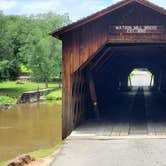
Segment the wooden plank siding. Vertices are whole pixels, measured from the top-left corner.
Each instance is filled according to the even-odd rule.
[[[139,34],[127,36],[117,36],[116,35],[114,39],[110,34],[110,26],[121,25],[128,25],[132,26],[137,25],[159,25],[166,26],[166,19],[165,15],[159,12],[145,6],[135,1],[130,1],[132,2],[128,4],[116,9],[116,10],[96,19],[89,22],[83,25],[77,27],[69,31],[65,31],[61,36],[62,41],[63,45],[63,55],[62,59],[63,63],[63,117],[63,138],[69,135],[75,126],[81,122],[82,117],[85,117],[85,113],[88,108],[88,98],[87,94],[89,94],[87,85],[85,77],[85,71],[81,70],[80,71],[80,67],[88,61],[105,43],[112,42],[123,42],[127,41],[128,43],[147,42],[160,42],[158,41],[166,42],[166,34],[153,35],[149,36],[145,34],[139,35]],[[80,86],[81,91],[77,90]]]

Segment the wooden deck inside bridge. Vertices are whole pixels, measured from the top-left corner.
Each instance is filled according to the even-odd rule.
[[[89,120],[84,123],[74,130],[68,138],[69,139],[100,139],[98,138],[105,139],[109,139],[132,138],[166,138],[166,110],[165,112],[166,104],[164,101],[165,95],[157,92],[153,92],[147,91],[139,90],[136,92],[128,92],[122,93],[117,95],[115,100],[120,97],[122,102],[115,102],[111,104],[109,108],[110,112],[109,118],[104,116],[100,121]]]

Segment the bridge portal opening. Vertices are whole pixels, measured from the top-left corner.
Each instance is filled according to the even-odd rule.
[[[74,117],[73,122],[78,125],[83,121],[89,120],[95,123],[98,118],[102,121],[110,123],[110,132],[119,127],[118,132],[125,130],[128,135],[137,134],[135,135],[144,134],[148,134],[151,132],[155,135],[162,128],[166,135],[166,127],[163,129],[163,123],[166,123],[166,106],[165,102],[166,94],[166,67],[165,63],[166,59],[165,52],[165,45],[159,44],[114,44],[112,45],[108,44],[103,47],[96,55],[74,73],[72,77],[73,112]],[[150,131],[155,128],[158,124],[157,131]],[[149,87],[145,90],[143,87]],[[132,87],[138,87],[135,89]]]
[[[154,84],[154,76],[151,71],[150,71],[146,68],[137,68],[135,69],[129,74],[128,79],[128,86],[132,88],[141,87],[143,87],[152,88]]]

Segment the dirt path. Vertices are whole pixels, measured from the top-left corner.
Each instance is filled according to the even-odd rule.
[[[53,157],[47,157],[45,158],[37,159],[34,161],[33,161],[29,164],[26,166],[49,166],[53,160],[55,158]]]

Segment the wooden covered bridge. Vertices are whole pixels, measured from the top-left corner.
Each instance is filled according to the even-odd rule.
[[[159,121],[165,124],[166,120],[163,118],[166,113],[166,104],[164,105],[166,85],[166,10],[151,3],[145,0],[124,0],[101,11],[52,33],[51,35],[61,40],[63,44],[63,55],[62,59],[63,63],[63,138],[67,137],[72,131],[76,127],[87,119],[105,119],[103,118],[117,119],[122,122],[127,121],[126,117],[130,117],[130,125],[134,120],[142,125],[146,125],[142,119],[156,122]],[[139,89],[137,93],[129,91],[128,80],[128,76],[134,68],[146,68],[153,74],[154,80],[153,91],[149,92],[142,92],[143,90]],[[135,109],[135,114],[130,113],[132,108]],[[154,101],[161,101],[153,106]],[[154,119],[153,114],[160,119]],[[140,110],[136,110],[140,106],[142,106]],[[140,101],[136,101],[139,97]],[[157,112],[158,107],[160,110]]]

